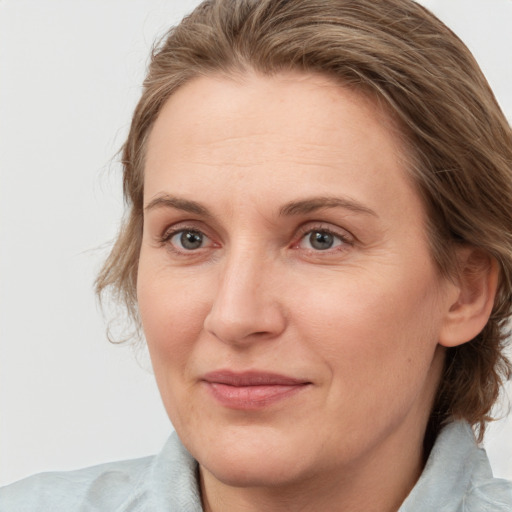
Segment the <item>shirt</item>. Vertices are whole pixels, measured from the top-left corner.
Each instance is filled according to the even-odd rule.
[[[173,434],[158,455],[139,459],[109,463],[74,471],[43,473],[25,479],[0,489],[0,512],[198,512],[202,511],[198,480],[198,465],[181,443],[177,435]],[[485,451],[477,446],[472,430],[466,422],[453,422],[443,429],[437,439],[420,478],[400,508],[398,512],[512,512],[512,484],[505,480],[493,478],[492,473]]]

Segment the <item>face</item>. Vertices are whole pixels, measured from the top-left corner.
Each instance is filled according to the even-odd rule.
[[[369,99],[319,76],[282,74],[270,78],[249,74],[242,79],[200,78],[182,87],[168,100],[153,128],[148,142],[144,188],[144,229],[138,276],[138,302],[158,385],[169,416],[181,439],[209,476],[232,485],[283,485],[348,469],[355,470],[380,456],[402,450],[412,438],[419,444],[437,384],[442,356],[437,348],[448,300],[447,285],[438,274],[429,253],[423,208],[406,175],[403,153],[391,120]]]

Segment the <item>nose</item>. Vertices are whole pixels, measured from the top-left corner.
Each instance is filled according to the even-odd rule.
[[[224,260],[222,269],[219,274],[217,287],[211,309],[205,319],[204,324],[205,330],[213,335],[224,343],[243,346],[258,340],[268,340],[276,338],[286,329],[286,317],[283,310],[282,297],[279,292],[282,287],[282,283],[278,283],[276,273],[273,265],[264,263],[264,257],[260,258],[254,255],[240,253]]]

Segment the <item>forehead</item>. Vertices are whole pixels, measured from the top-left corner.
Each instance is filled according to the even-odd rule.
[[[378,101],[363,91],[343,86],[325,75],[290,72],[269,76],[249,72],[232,76],[218,75],[198,77],[181,87],[167,100],[153,127],[149,142],[149,149],[175,142],[173,151],[192,146],[220,143],[224,140],[252,136],[254,143],[261,143],[260,135],[277,138],[305,136],[310,145],[329,141],[339,135],[340,124],[347,120],[351,121],[350,130],[345,130],[344,139],[353,134],[355,138],[364,131],[366,137],[374,137],[384,133],[390,142],[396,147],[401,134],[396,122]],[[381,130],[371,129],[378,124]]]
[[[362,199],[371,201],[387,194],[389,200],[398,193],[413,193],[405,169],[405,155],[396,124],[390,115],[373,99],[361,92],[344,87],[321,75],[284,73],[269,77],[252,73],[234,78],[215,76],[197,78],[181,88],[167,101],[155,123],[148,142],[145,171],[145,202],[162,192],[202,195],[211,202],[213,189],[217,191],[216,199],[233,194],[251,201],[251,190],[256,200],[264,194],[267,200],[293,200],[292,194],[303,194],[313,187],[318,194],[329,195],[335,185],[345,195],[358,195]]]

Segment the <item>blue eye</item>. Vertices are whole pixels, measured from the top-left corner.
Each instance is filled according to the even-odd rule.
[[[315,230],[311,230],[304,235],[299,244],[300,247],[317,251],[325,251],[339,246],[346,242],[343,237],[326,230],[320,229]]]
[[[169,240],[171,244],[177,247],[182,250],[191,251],[196,250],[202,248],[205,243],[209,240],[202,232],[188,229],[186,229],[175,232]]]

